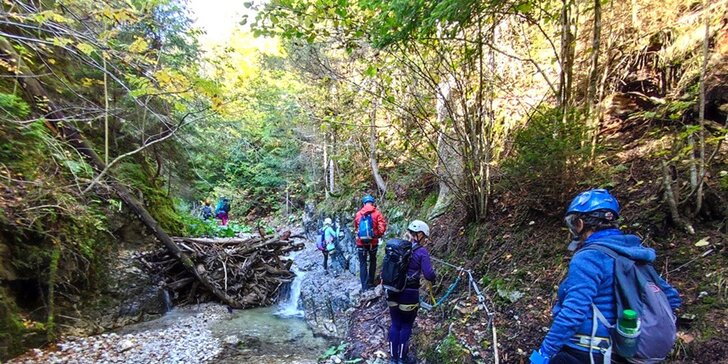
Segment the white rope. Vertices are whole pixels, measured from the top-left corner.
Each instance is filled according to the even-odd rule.
[[[488,317],[488,326],[491,327],[493,339],[493,347],[495,364],[499,364],[499,358],[496,327],[494,321],[494,313],[489,310],[484,296],[480,290],[472,274],[472,271],[437,258],[431,256],[431,260],[452,268],[467,273],[469,281],[468,287],[474,290],[480,306],[484,309]]]

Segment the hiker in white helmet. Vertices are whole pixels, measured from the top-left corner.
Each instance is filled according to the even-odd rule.
[[[432,266],[430,256],[426,246],[429,242],[430,229],[426,223],[420,220],[414,220],[408,226],[408,231],[411,237],[410,242],[398,239],[393,239],[387,242],[382,277],[383,283],[386,289],[387,300],[391,318],[391,324],[389,332],[390,350],[390,364],[400,364],[411,363],[408,357],[408,344],[419,307],[419,296],[420,274],[428,281],[433,282],[436,278],[436,274]],[[402,289],[395,291],[389,284],[393,274],[406,277],[403,281]],[[392,255],[408,256],[409,260],[405,263],[403,259],[388,259],[387,254]]]

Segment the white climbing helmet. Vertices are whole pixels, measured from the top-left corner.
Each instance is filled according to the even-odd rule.
[[[331,218],[325,218],[324,223],[323,221],[323,225],[327,226],[325,225],[331,226],[332,224],[332,222]]]
[[[408,226],[408,230],[412,232],[420,232],[424,233],[428,238],[430,234],[429,227],[426,223],[420,220],[413,220]]]

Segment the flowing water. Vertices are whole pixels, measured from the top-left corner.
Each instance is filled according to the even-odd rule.
[[[302,283],[305,276],[305,272],[301,271],[294,265],[291,270],[296,274],[295,280],[291,283],[289,295],[288,299],[280,304],[278,311],[276,311],[276,315],[285,318],[296,318],[294,317],[303,318],[304,316],[304,311],[299,308],[299,299],[300,301]]]
[[[317,358],[332,344],[325,339],[315,337],[305,321],[299,318],[285,318],[276,314],[277,309],[272,307],[235,311],[228,321],[224,319],[215,323],[211,327],[213,335],[222,339],[234,334],[240,341],[236,350],[228,351],[222,363],[259,363],[263,364],[304,363],[317,363]]]
[[[324,338],[316,337],[303,319],[304,313],[299,304],[303,279],[306,273],[298,268],[295,262],[291,269],[296,275],[290,286],[287,299],[283,301],[276,307],[271,307],[234,311],[228,319],[224,319],[211,326],[212,334],[222,339],[234,334],[240,341],[237,349],[228,350],[224,356],[223,363],[298,364],[317,363],[317,359],[332,343]],[[294,259],[297,252],[287,258]]]

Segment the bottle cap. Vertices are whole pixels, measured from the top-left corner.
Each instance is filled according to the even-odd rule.
[[[627,309],[623,311],[623,318],[629,320],[636,320],[637,318],[637,314],[634,310],[628,309]]]

